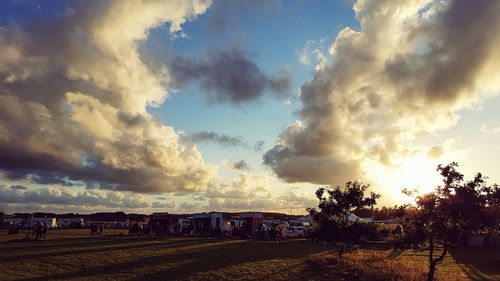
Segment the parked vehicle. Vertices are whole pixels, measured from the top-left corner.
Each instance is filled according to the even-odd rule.
[[[304,226],[293,226],[289,227],[286,233],[286,236],[292,238],[301,238],[305,236],[305,232],[306,230]]]
[[[84,220],[80,218],[62,218],[57,220],[57,226],[60,228],[69,228],[78,229],[83,228],[84,224]]]

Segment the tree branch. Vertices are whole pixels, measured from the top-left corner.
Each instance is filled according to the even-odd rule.
[[[441,263],[444,259],[447,253],[448,247],[448,243],[445,239],[445,241],[443,241],[443,248],[442,252],[439,257],[434,260],[434,261],[436,265]]]

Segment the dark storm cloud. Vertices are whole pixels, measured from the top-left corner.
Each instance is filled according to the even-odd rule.
[[[189,59],[182,57],[176,57],[172,59],[170,66],[174,84],[178,87],[182,87],[192,81],[197,81],[201,89],[205,91],[209,102],[227,102],[237,104],[255,100],[262,96],[268,90],[278,97],[282,98],[288,96],[291,86],[291,76],[289,72],[284,69],[274,75],[268,76],[262,72],[258,66],[252,61],[246,57],[242,51],[238,49],[234,49],[230,51],[212,50],[208,52],[203,60]]]

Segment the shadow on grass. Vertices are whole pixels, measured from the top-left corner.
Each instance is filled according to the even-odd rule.
[[[160,280],[183,279],[194,276],[199,273],[207,272],[233,266],[270,260],[280,259],[284,261],[288,259],[306,259],[309,255],[322,252],[326,250],[325,246],[317,245],[303,241],[296,241],[277,243],[232,240],[228,241],[200,239],[196,241],[189,239],[193,246],[201,245],[200,248],[144,257],[130,261],[94,267],[83,270],[22,279],[26,281],[45,279],[65,279],[81,277],[93,279],[98,279],[107,274],[127,276],[126,280]],[[314,273],[314,270],[306,267],[301,276],[293,276],[300,281],[304,277]],[[178,243],[189,243],[182,240]],[[273,270],[284,270],[282,268]],[[152,268],[154,272],[148,271]]]
[[[91,254],[97,254],[112,251],[121,251],[146,249],[151,250],[168,247],[169,249],[182,247],[193,243],[193,239],[180,239],[172,240],[156,238],[156,239],[147,238],[143,237],[142,239],[138,238],[133,239],[105,240],[101,240],[99,244],[93,243],[74,243],[66,244],[62,243],[55,245],[48,243],[42,248],[29,248],[24,251],[17,250],[11,253],[2,251],[0,255],[0,262],[11,262],[56,257],[68,255]],[[87,248],[90,246],[96,246],[100,248]],[[77,249],[69,249],[68,246],[72,247]]]
[[[450,249],[450,254],[460,266],[467,275],[473,280],[500,280],[500,248],[486,248],[458,247]]]
[[[149,241],[153,240],[155,241],[165,239],[167,239],[154,236],[144,236],[140,237],[134,236],[131,237],[127,236],[90,236],[86,237],[64,238],[34,240],[32,239],[18,239],[0,242],[0,250],[2,253],[13,252],[17,252],[25,250],[43,250],[49,248],[53,249],[55,247],[78,247],[91,246],[110,245],[128,243],[132,243],[140,241]]]
[[[268,242],[240,241],[242,243],[235,243],[184,255],[179,256],[180,259],[174,258],[174,262],[186,259],[190,259],[191,263],[178,267],[142,275],[130,280],[138,281],[145,280],[171,280],[169,279],[182,280],[191,278],[207,280],[206,276],[196,278],[196,274],[216,271],[220,269],[251,263],[255,263],[273,260],[280,260],[285,262],[283,266],[263,269],[268,277],[264,278],[273,280],[276,275],[284,275],[296,265],[287,267],[286,260],[307,259],[310,255],[319,253],[327,250],[324,246],[306,242],[307,241],[292,241],[277,243]],[[318,267],[308,261],[304,261],[305,265],[303,270],[295,272],[293,276],[288,276],[285,280],[308,280],[318,272]],[[241,271],[241,275],[236,278],[239,280],[262,280],[264,276],[253,276]],[[213,276],[213,280],[233,280],[234,276],[229,276],[225,278],[218,276]],[[163,257],[167,263],[173,257]]]

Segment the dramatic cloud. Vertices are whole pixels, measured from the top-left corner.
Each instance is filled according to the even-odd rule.
[[[43,183],[73,184],[77,182],[85,182],[89,188],[101,188],[142,192],[153,192],[201,190],[215,173],[215,168],[204,163],[200,154],[194,146],[184,146],[180,144],[178,135],[173,128],[165,126],[147,112],[147,107],[160,105],[167,96],[166,88],[171,80],[168,69],[151,69],[143,62],[138,50],[148,36],[149,30],[166,24],[171,35],[179,32],[184,22],[195,18],[207,9],[209,1],[81,1],[68,8],[64,14],[54,19],[40,19],[25,27],[16,26],[0,28],[0,169],[4,170],[4,175],[13,179],[23,178]]]
[[[22,189],[14,188],[8,188],[0,184],[0,203],[5,204],[26,204],[49,205],[73,205],[115,208],[145,208],[150,206],[141,195],[134,193],[128,193],[112,191],[107,193],[96,191],[92,191],[76,192],[63,188],[48,187],[50,188],[31,190],[26,188]]]
[[[172,79],[177,88],[183,87],[188,83],[192,81],[197,81],[201,89],[205,91],[209,102],[226,102],[238,104],[255,100],[262,96],[265,91],[270,91],[279,97],[285,98],[290,94],[291,80],[291,74],[287,71],[283,69],[279,72],[269,77],[263,73],[257,65],[246,57],[239,48],[228,52],[217,50],[208,51],[204,60],[187,59],[182,57],[177,57],[173,58],[170,64]]]
[[[385,165],[392,165],[414,153],[413,142],[416,138],[454,125],[458,119],[458,111],[499,93],[500,29],[500,2],[487,0],[471,1],[466,0],[444,1],[380,1],[360,0],[353,7],[360,22],[360,31],[345,27],[338,35],[330,49],[331,63],[317,70],[312,79],[301,86],[300,91],[301,108],[299,112],[300,120],[289,126],[279,137],[276,145],[264,155],[264,162],[281,178],[291,182],[303,181],[326,184],[340,184],[348,180],[363,178],[371,169],[364,164],[368,161]],[[437,147],[429,152],[433,158],[441,153]]]
[[[216,143],[221,146],[226,148],[231,147],[240,147],[250,149],[257,151],[262,151],[262,146],[263,148],[264,143],[263,141],[259,141],[253,145],[251,145],[245,141],[242,136],[232,136],[224,134],[220,134],[215,132],[202,131],[186,135],[182,135],[181,140],[189,144],[204,142],[211,142]]]

